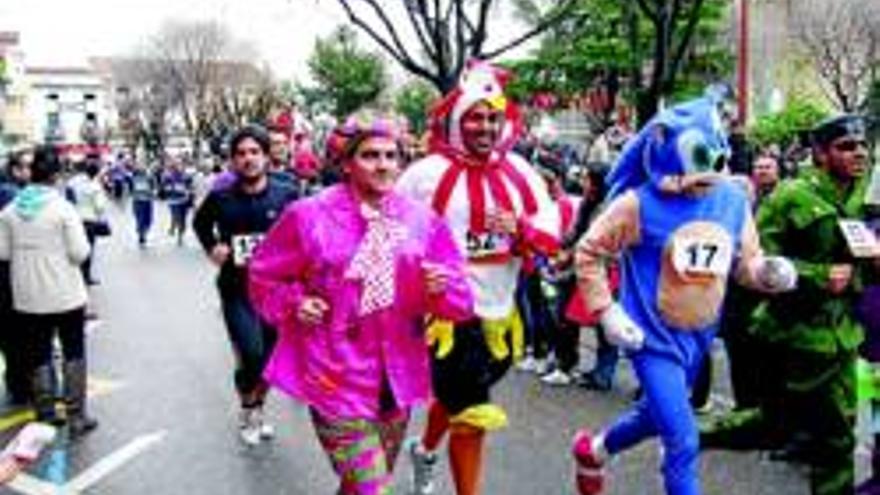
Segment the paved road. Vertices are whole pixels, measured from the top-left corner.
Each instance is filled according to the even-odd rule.
[[[279,430],[275,442],[251,450],[241,447],[235,431],[236,409],[231,381],[232,357],[225,337],[213,284],[213,271],[191,238],[180,248],[164,237],[164,211],[153,233],[154,243],[146,250],[137,249],[130,220],[116,211],[114,236],[100,244],[96,272],[102,284],[94,289],[94,305],[102,320],[90,330],[88,346],[95,386],[92,410],[102,423],[97,432],[74,444],[61,443],[11,489],[0,489],[2,493],[54,493],[40,482],[47,479],[90,494],[127,495],[282,495],[333,495],[333,475],[313,436],[304,408],[277,394],[270,399],[269,411]],[[628,376],[617,392],[599,395],[575,389],[555,389],[540,385],[532,376],[512,372],[498,389],[498,400],[510,409],[512,427],[490,438],[486,495],[572,495],[568,450],[570,437],[579,425],[601,425],[625,407],[634,386]],[[701,458],[705,494],[782,495],[807,493],[803,474],[783,464],[767,462],[757,454],[710,453]],[[657,443],[649,443],[612,463],[610,495],[659,494]],[[23,413],[9,410],[0,422],[7,426]],[[444,460],[441,494],[451,494]],[[404,493],[405,468],[397,474],[399,493]],[[409,431],[420,431],[421,414]]]

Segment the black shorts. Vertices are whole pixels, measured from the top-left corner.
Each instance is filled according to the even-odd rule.
[[[469,408],[490,402],[490,388],[503,377],[512,364],[512,346],[508,335],[507,339],[508,347],[511,351],[504,360],[496,360],[489,351],[484,337],[481,320],[474,319],[455,324],[454,335],[454,346],[450,353],[441,359],[436,357],[436,345],[432,351],[432,375],[434,395],[452,417]]]

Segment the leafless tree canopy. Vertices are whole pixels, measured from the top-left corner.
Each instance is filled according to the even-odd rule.
[[[577,0],[544,1],[547,7],[534,24],[520,33],[505,33],[499,37],[502,41],[487,44],[490,23],[493,17],[498,17],[499,0],[337,0],[353,23],[366,33],[408,71],[429,81],[443,93],[453,87],[468,58],[490,59],[521,44],[544,31],[564,17]],[[409,22],[401,26],[394,22],[398,15],[406,18]]]
[[[174,115],[192,141],[193,151],[198,153],[204,140],[212,136],[250,121],[263,119],[278,102],[278,92],[271,73],[266,67],[257,67],[257,51],[247,43],[236,40],[225,26],[215,22],[167,22],[133,57],[113,59],[111,71],[118,87],[125,87],[125,93],[119,100],[121,122],[127,118],[131,129],[146,129],[164,134],[170,117]]]
[[[853,111],[860,106],[867,92],[870,82],[875,78],[880,67],[880,3],[875,0],[799,0],[793,3],[791,15],[794,23],[794,37],[804,49],[819,76],[822,87],[834,103],[843,111]]]

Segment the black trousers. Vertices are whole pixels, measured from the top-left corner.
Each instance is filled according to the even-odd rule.
[[[46,314],[18,313],[18,320],[25,344],[25,358],[28,365],[31,369],[52,364],[52,349],[53,339],[57,336],[61,344],[62,353],[65,361],[85,360],[85,340],[84,336],[85,316],[84,306],[70,311],[60,313]]]

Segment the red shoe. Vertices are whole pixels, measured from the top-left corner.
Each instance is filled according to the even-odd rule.
[[[592,447],[593,436],[586,430],[581,430],[576,433],[573,443],[573,453],[576,463],[576,487],[579,495],[596,495],[601,493],[604,485],[604,474],[603,463],[594,453]]]

